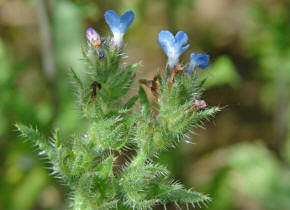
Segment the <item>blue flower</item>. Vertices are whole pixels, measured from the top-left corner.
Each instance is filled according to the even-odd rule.
[[[128,11],[122,14],[120,18],[119,17],[113,10],[107,10],[104,15],[106,23],[109,25],[110,29],[113,34],[113,40],[114,44],[118,47],[120,47],[122,43],[123,37],[126,31],[133,21],[134,19],[134,12],[132,11]]]
[[[190,56],[190,63],[187,69],[187,73],[190,74],[193,72],[196,67],[198,67],[202,69],[204,69],[208,67],[210,65],[209,60],[210,56],[206,54],[198,53],[199,54],[191,53]]]
[[[99,49],[103,41],[103,40],[97,32],[92,28],[88,28],[86,31],[86,36],[90,45],[92,45],[97,51],[99,57],[102,58],[104,56],[103,52]]]
[[[187,44],[188,38],[187,34],[183,31],[178,31],[174,38],[173,34],[170,31],[164,30],[159,33],[158,42],[161,47],[165,53],[168,57],[168,64],[171,70],[172,69],[173,69],[176,64],[178,64],[179,60],[179,56],[185,51],[189,48],[190,44]]]

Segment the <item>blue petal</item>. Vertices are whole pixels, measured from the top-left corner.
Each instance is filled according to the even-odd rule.
[[[91,42],[97,40],[99,36],[97,32],[92,28],[88,28],[86,31],[86,35],[87,39]]]
[[[195,63],[194,64],[202,69],[204,69],[208,67],[210,65],[209,60],[210,56],[206,54],[199,53],[197,54],[192,53],[190,56],[191,58],[191,63]]]
[[[195,60],[195,59],[196,54],[195,53],[191,53],[190,56],[190,60],[192,60],[190,61]]]
[[[210,63],[208,62],[204,63],[203,63],[198,66],[202,69],[208,68],[206,67],[210,66]]]
[[[119,16],[118,16],[116,12],[112,10],[107,10],[109,11],[106,11],[104,15],[106,23],[108,24],[112,32],[118,30],[118,29],[120,22]]]
[[[179,55],[183,54],[190,46],[190,44],[187,44],[187,45],[181,48],[180,47]]]
[[[121,15],[119,29],[121,33],[125,33],[128,28],[132,23],[134,19],[134,12],[130,10],[130,11],[125,12],[122,16]]]
[[[99,58],[103,58],[104,56],[104,54],[99,48],[98,51],[97,50]]]
[[[170,31],[164,30],[159,32],[158,42],[159,44],[166,54],[167,56],[169,53],[169,48],[172,48],[174,44],[175,40],[174,36],[173,35]]]
[[[170,31],[166,30],[162,30],[164,31],[160,31],[159,36],[159,41],[167,41],[171,43],[175,43],[174,42],[175,39],[173,35]]]
[[[176,42],[180,45],[178,46],[182,46],[184,45],[188,42],[188,38],[187,34],[183,31],[178,31],[176,35],[175,36]]]

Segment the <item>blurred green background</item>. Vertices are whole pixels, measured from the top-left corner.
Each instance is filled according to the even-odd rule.
[[[18,136],[13,125],[16,121],[34,126],[49,136],[56,127],[61,129],[61,135],[68,136],[77,130],[81,132],[86,128],[86,122],[82,120],[74,102],[74,96],[67,71],[72,65],[81,76],[85,66],[81,58],[81,48],[86,46],[85,35],[86,27],[93,26],[103,37],[110,33],[104,21],[103,12],[109,9],[113,9],[120,13],[130,9],[134,10],[136,18],[125,37],[126,42],[127,62],[135,62],[141,60],[143,65],[137,77],[151,79],[156,71],[165,66],[166,58],[156,41],[159,31],[163,29],[169,29],[174,32],[182,30],[189,34],[191,47],[182,57],[184,62],[188,61],[190,50],[211,54],[211,67],[202,73],[201,77],[207,77],[207,90],[203,97],[209,105],[220,105],[223,109],[213,121],[205,123],[206,129],[198,128],[192,137],[196,144],[182,144],[175,150],[161,155],[160,161],[168,166],[173,176],[187,186],[209,194],[213,199],[207,209],[211,210],[290,210],[290,92],[290,0],[284,0],[116,0],[0,0],[0,198],[0,210],[51,209],[61,210],[67,206],[68,189],[60,183],[49,176],[49,165],[38,157],[37,150]],[[174,209],[173,205],[168,204],[168,209]]]

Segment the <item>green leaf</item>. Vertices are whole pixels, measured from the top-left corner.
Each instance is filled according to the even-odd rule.
[[[82,90],[83,89],[83,85],[80,78],[78,76],[75,71],[71,68],[70,70],[72,75],[72,77],[74,81],[75,84]]]
[[[55,159],[56,155],[54,148],[48,140],[42,135],[41,135],[37,129],[33,129],[21,124],[15,124],[15,126],[20,134],[25,138],[32,142],[33,143],[38,146],[41,151],[45,152],[45,153],[48,157],[51,160]]]
[[[146,94],[145,89],[144,91],[143,87],[140,86],[139,89],[139,96],[141,108],[141,112],[145,117],[149,117],[151,112],[150,107],[149,101]]]
[[[60,129],[56,129],[55,132],[55,147],[58,147],[56,148],[60,147],[61,143],[60,144],[59,130]]]
[[[159,196],[158,197],[161,201],[161,203],[165,204],[170,201],[180,202],[187,203],[204,203],[210,201],[210,198],[207,196],[203,194],[197,192],[193,192],[189,190],[181,189],[173,189],[173,190],[169,192]]]
[[[132,97],[128,100],[126,104],[124,104],[123,109],[131,109],[137,100],[138,98],[138,96],[134,96]]]
[[[98,206],[98,209],[106,210],[117,209],[117,207],[119,200],[111,200],[113,201],[108,201],[103,204],[100,206]]]
[[[105,160],[97,166],[96,170],[96,174],[101,178],[105,180],[106,180],[113,174],[112,170],[113,170],[114,157],[112,155],[110,156]]]

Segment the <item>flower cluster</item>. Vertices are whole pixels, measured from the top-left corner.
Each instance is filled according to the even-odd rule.
[[[168,57],[168,64],[170,69],[172,70],[175,66],[179,64],[179,58],[181,54],[182,54],[189,48],[190,44],[187,44],[188,40],[188,38],[187,34],[183,31],[178,31],[176,35],[174,36],[170,31],[164,30],[159,33],[158,42],[161,47],[164,51],[165,53]],[[190,63],[186,69],[189,75],[190,74],[191,74],[196,67],[201,67],[199,68],[204,69],[210,65],[209,62],[209,55],[198,53],[200,54],[191,53],[190,58]]]
[[[114,45],[118,48],[122,45],[123,37],[126,31],[133,21],[134,19],[134,15],[133,11],[128,11],[123,14],[122,14],[120,18],[119,17],[113,10],[107,10],[104,15],[106,23],[109,25],[110,29],[113,34],[113,38],[112,41]],[[100,58],[100,52],[102,56],[102,52],[99,49],[103,41],[103,37],[102,39],[99,34],[92,28],[88,28],[86,32],[86,36],[90,44],[95,47],[98,51]]]
[[[159,34],[158,39],[158,43],[168,57],[168,65],[171,71],[173,70],[175,66],[179,65],[179,58],[190,46],[190,44],[187,44],[188,40],[188,35],[183,31],[178,31],[175,36],[171,32],[167,30],[162,30]],[[116,47],[119,48],[121,47],[124,35],[128,28],[132,23],[134,19],[134,11],[127,11],[119,17],[117,13],[112,10],[107,10],[104,15],[106,23],[109,25],[110,29],[113,34],[113,38],[111,40]],[[191,53],[189,65],[185,69],[187,74],[191,75],[194,70],[198,67],[202,69],[206,68],[210,65],[209,60],[210,56],[206,54],[200,53]],[[93,28],[88,28],[86,32],[86,36],[89,42],[89,44],[95,47],[97,51],[100,58],[103,57],[103,52],[99,49],[104,40]]]

